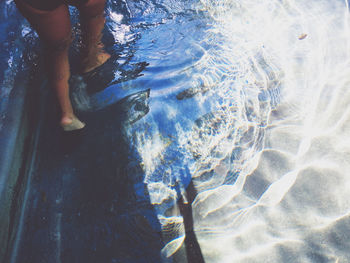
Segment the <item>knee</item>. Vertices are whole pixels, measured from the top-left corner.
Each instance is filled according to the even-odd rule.
[[[104,12],[106,0],[89,0],[83,5],[78,7],[79,10],[82,17],[85,18],[92,18],[103,17],[104,19]]]
[[[60,51],[64,51],[69,49],[70,45],[72,42],[72,38],[71,36],[67,38],[61,40],[54,44],[56,45],[52,47],[56,49],[54,50]]]
[[[45,49],[46,48],[48,52],[59,52],[68,51],[69,48],[73,40],[73,38],[72,34],[70,34],[66,37],[61,39],[59,39],[52,41],[44,41],[45,45]]]

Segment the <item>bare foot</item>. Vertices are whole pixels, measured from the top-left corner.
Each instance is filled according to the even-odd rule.
[[[105,63],[105,62],[112,56],[106,52],[101,48],[101,49],[96,52],[85,59],[83,59],[82,64],[82,73],[86,73],[91,71]]]
[[[85,127],[85,123],[81,122],[76,116],[69,117],[65,116],[61,118],[61,126],[64,131],[70,131],[77,130],[81,129]]]

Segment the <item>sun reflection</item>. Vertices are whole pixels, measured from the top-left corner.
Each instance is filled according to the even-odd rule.
[[[199,60],[185,71],[192,85],[176,94],[177,106],[168,98],[169,106],[156,108],[145,118],[158,128],[166,124],[167,129],[157,129],[160,134],[167,133],[173,142],[167,147],[158,147],[158,137],[142,138],[137,148],[142,155],[148,184],[162,184],[163,192],[157,187],[157,205],[167,203],[158,212],[165,222],[178,215],[175,208],[178,195],[169,195],[170,189],[182,194],[187,182],[192,181],[198,193],[192,203],[194,225],[206,262],[243,262],[251,260],[282,262],[288,257],[293,257],[299,262],[307,262],[317,245],[328,249],[317,253],[320,260],[347,258],[349,253],[344,249],[338,249],[324,231],[325,239],[315,237],[316,233],[310,226],[330,224],[328,231],[339,234],[343,231],[345,218],[331,226],[330,216],[347,214],[350,194],[341,184],[349,185],[346,175],[350,165],[343,155],[349,156],[348,138],[347,134],[350,130],[349,120],[350,42],[348,3],[344,1],[305,1],[291,0],[279,1],[227,0],[223,1],[201,0],[196,11],[203,15],[207,26],[204,37],[198,43],[203,51]],[[168,256],[183,243],[183,231],[174,228],[173,237],[162,251]],[[158,122],[158,115],[169,116]],[[137,127],[142,131],[143,123]],[[191,111],[186,108],[190,103]]]

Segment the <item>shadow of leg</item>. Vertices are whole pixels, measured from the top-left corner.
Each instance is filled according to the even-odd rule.
[[[204,263],[204,260],[199,244],[193,228],[192,203],[197,194],[196,189],[195,190],[192,180],[186,190],[188,201],[187,203],[184,203],[183,197],[179,199],[178,204],[180,210],[181,216],[182,214],[185,230],[185,241],[184,241],[187,254],[188,263]]]

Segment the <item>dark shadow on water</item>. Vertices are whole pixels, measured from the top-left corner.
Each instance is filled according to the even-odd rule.
[[[181,197],[178,201],[178,206],[183,219],[185,231],[185,238],[184,243],[186,251],[187,257],[187,263],[205,263],[202,253],[201,249],[194,231],[193,220],[192,208],[192,204],[197,194],[197,192],[192,181],[191,181],[186,190],[187,203],[183,201],[185,200]]]
[[[57,126],[57,121],[52,110],[48,110],[41,135],[36,158],[36,167],[32,182],[26,219],[16,262],[36,263],[41,262],[97,262],[161,262],[160,250],[162,249],[161,228],[149,199],[148,193],[143,182],[143,172],[137,160],[139,157],[129,151],[129,146],[123,138],[123,126],[128,116],[125,112],[125,107],[133,108],[138,99],[126,99],[119,103],[97,112],[85,113],[81,117],[88,124],[83,130],[70,133],[63,133]]]
[[[162,262],[160,252],[164,245],[162,238],[161,227],[153,207],[150,202],[149,194],[144,183],[144,173],[140,165],[140,156],[129,148],[130,138],[124,137],[125,126],[135,123],[149,112],[147,101],[151,90],[147,90],[133,94],[128,89],[128,97],[101,110],[82,113],[78,116],[88,125],[82,130],[68,133],[63,132],[58,125],[58,109],[52,106],[55,100],[52,94],[45,110],[43,123],[35,159],[35,165],[25,215],[25,220],[17,254],[16,262],[31,263],[67,262],[102,263],[108,262],[123,263],[155,263]],[[106,29],[103,40],[107,50],[112,56],[108,62],[94,71],[81,77],[77,82],[81,84],[87,97],[101,93],[113,84],[118,84],[139,78],[150,65],[146,62],[132,59],[136,50],[134,40],[123,44],[117,43]],[[196,195],[192,182],[187,189],[187,204],[181,198],[177,203],[184,220],[186,236],[184,241],[188,263],[200,263],[204,261],[197,239],[193,230],[192,203]],[[111,0],[107,8],[123,14],[123,20],[128,20],[131,16],[125,1]],[[73,74],[79,73],[79,52],[73,48],[71,56],[71,69]],[[178,99],[188,98],[207,90],[201,89],[181,94]],[[89,110],[100,109],[103,105],[94,105],[95,101],[91,101],[94,108],[89,108],[89,104],[80,110]],[[112,30],[113,23],[107,19],[106,27]],[[73,24],[77,24],[77,16],[73,14]],[[129,89],[133,89],[134,85],[126,85]],[[126,61],[118,60],[123,55]],[[100,96],[108,101],[109,92],[106,97]],[[100,100],[96,103],[107,104]]]

